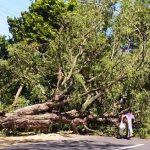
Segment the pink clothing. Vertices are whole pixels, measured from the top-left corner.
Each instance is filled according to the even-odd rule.
[[[131,113],[127,113],[126,115],[127,119],[131,119],[129,120],[135,119],[134,115]]]
[[[133,134],[132,121],[133,120],[135,119],[134,115],[131,113],[127,113],[125,116],[127,117],[128,127],[128,137],[131,137]]]

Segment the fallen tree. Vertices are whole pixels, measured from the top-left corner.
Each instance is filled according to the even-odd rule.
[[[94,132],[98,134],[98,131],[91,129],[87,126],[92,122],[93,122],[97,124],[104,123],[114,124],[116,127],[118,124],[118,119],[114,117],[110,118],[111,117],[102,117],[90,115],[81,115],[80,112],[76,111],[77,110],[73,110],[68,112],[62,113],[57,112],[53,113],[49,113],[33,115],[22,115],[17,113],[17,111],[12,113],[7,113],[4,115],[0,116],[0,129],[7,129],[12,131],[15,130],[25,131],[34,130],[40,131],[46,133],[48,133],[49,127],[51,124],[60,123],[66,124],[70,125],[70,129],[72,129],[73,133],[78,133],[77,127],[78,128],[81,124],[86,131],[93,132]]]

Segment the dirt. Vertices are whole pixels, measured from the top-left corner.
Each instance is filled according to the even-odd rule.
[[[49,141],[56,140],[54,141],[58,140],[71,139],[80,135],[67,134],[61,133],[59,134],[44,134],[32,135],[14,136],[6,137],[0,136],[0,149],[12,146],[24,145],[27,144],[36,143],[44,141]]]

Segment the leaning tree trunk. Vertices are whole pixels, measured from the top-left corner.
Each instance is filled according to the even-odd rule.
[[[18,98],[23,88],[23,84],[21,84],[15,96],[14,102],[13,102],[12,106],[15,106],[17,104]]]

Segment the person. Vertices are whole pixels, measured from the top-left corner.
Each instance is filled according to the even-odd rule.
[[[124,131],[127,127],[127,117],[125,113],[124,112],[121,116],[121,120],[119,126],[119,134],[120,138],[123,138],[124,136]]]
[[[131,138],[133,135],[133,131],[132,124],[135,119],[134,115],[133,114],[131,109],[129,108],[127,111],[125,117],[126,115],[127,121],[127,138]]]

